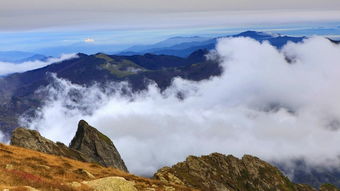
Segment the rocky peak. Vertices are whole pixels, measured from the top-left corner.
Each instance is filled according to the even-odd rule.
[[[67,146],[61,143],[55,143],[52,141],[43,137],[38,131],[24,128],[16,128],[12,133],[11,141],[10,144],[12,145],[21,147],[42,152],[59,156],[62,156],[85,162],[94,162],[94,161],[90,159],[83,154],[76,150],[68,148]]]
[[[120,169],[124,171],[128,172],[127,168],[119,153],[114,145],[110,139],[106,136],[93,127],[89,125],[86,121],[82,120],[78,123],[78,128],[75,136],[71,142],[69,147],[78,151],[84,154],[100,164],[107,167],[112,167]]]
[[[69,147],[59,142],[56,143],[41,136],[39,132],[34,130],[30,130],[25,128],[19,128],[15,129],[12,133],[11,141],[11,145],[17,146],[50,154],[67,157],[73,159],[85,162],[90,162],[97,163],[103,166],[117,168],[124,171],[128,171],[123,160],[121,158],[119,153],[110,139],[106,136],[93,127],[91,127],[86,121],[82,120],[78,123],[78,128],[76,134],[71,143]]]
[[[265,191],[269,190],[278,191],[313,191],[314,189],[305,185],[297,185],[293,183],[276,168],[256,157],[245,155],[241,160],[231,155],[226,156],[218,153],[214,153],[209,155],[200,157],[190,156],[183,162],[178,163],[171,167],[165,167],[159,170],[154,176],[155,178],[164,182],[180,184],[201,190],[220,191],[228,190],[229,191],[250,190]]]

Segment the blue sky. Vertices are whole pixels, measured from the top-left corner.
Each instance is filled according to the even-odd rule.
[[[305,36],[320,35],[330,37],[334,39],[340,39],[340,22],[332,22],[328,23],[324,23],[287,24],[283,25],[268,25],[264,26],[258,25],[250,25],[239,27],[230,27],[226,26],[214,27],[200,27],[165,29],[129,29],[131,30],[124,29],[120,30],[116,29],[86,30],[66,30],[59,29],[55,31],[51,30],[38,30],[26,31],[4,32],[0,32],[0,39],[2,46],[0,47],[0,51],[17,50],[21,51],[40,52],[46,48],[67,46],[71,45],[88,46],[111,45],[111,52],[117,51],[136,44],[148,44],[160,41],[170,37],[179,36],[193,36],[195,35],[209,37],[216,37],[226,35],[235,34],[247,30],[253,30],[277,33],[295,36]],[[86,39],[92,39],[90,43],[85,42]]]
[[[109,52],[117,51],[136,44],[148,44],[157,42],[173,36],[191,36],[196,35],[213,37],[234,34],[247,30],[253,30],[279,33],[296,36],[324,35],[338,40],[340,33],[340,0],[287,0],[283,1],[261,0],[212,0],[208,1],[204,0],[162,0],[95,0],[58,0],[2,0],[0,8],[0,51],[14,50],[49,53],[54,52],[53,47],[58,47],[62,49],[68,46],[86,46],[87,50],[97,46],[102,46],[109,49]]]

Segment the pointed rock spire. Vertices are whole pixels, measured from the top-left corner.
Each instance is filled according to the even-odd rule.
[[[81,120],[78,125],[78,128],[75,136],[71,142],[69,147],[78,151],[82,153],[102,165],[108,167],[112,167],[120,169],[124,171],[128,172],[127,168],[118,151],[110,139],[105,135],[100,132],[95,128],[91,126],[85,121]]]

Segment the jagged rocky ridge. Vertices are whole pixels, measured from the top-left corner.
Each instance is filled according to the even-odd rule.
[[[159,170],[155,173],[154,178],[168,183],[174,183],[201,190],[218,191],[270,191],[317,191],[310,186],[302,184],[295,184],[292,182],[277,169],[268,163],[250,155],[246,155],[239,159],[230,155],[227,156],[219,153],[214,153],[209,155],[200,157],[190,156],[183,162],[178,163],[171,167],[165,167]],[[338,189],[331,185],[326,184],[320,187],[320,191],[337,191]]]
[[[81,120],[78,125],[78,129],[75,136],[72,141],[69,148],[65,144],[57,142],[56,143],[41,136],[39,132],[34,130],[30,130],[25,128],[18,128],[13,131],[10,144],[15,146],[19,146],[25,148],[59,156],[62,156],[81,161],[86,162],[90,162],[97,163],[103,166],[108,167],[112,167],[128,172],[128,170],[118,151],[115,147],[111,140],[106,136],[93,127],[89,125],[85,120]]]

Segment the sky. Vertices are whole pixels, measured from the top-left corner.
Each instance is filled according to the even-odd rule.
[[[162,0],[95,0],[62,0],[58,1],[50,0],[2,0],[0,8],[0,51],[15,50],[38,52],[45,52],[41,49],[59,46],[59,47],[83,43],[87,45],[108,44],[112,45],[112,51],[123,49],[134,44],[150,44],[172,36],[181,35],[187,35],[218,36],[224,34],[234,34],[250,28],[268,31],[278,31],[285,34],[298,35],[325,33],[330,36],[338,37],[340,28],[340,0],[302,0],[298,1],[288,0],[283,1],[261,0],[212,0],[208,1],[204,0]]]
[[[72,29],[75,25],[87,28],[99,28],[103,27],[120,28],[160,27],[181,26],[213,25],[226,23],[235,24],[239,22],[248,23],[259,22],[259,18],[263,22],[282,22],[293,21],[295,22],[315,20],[321,21],[339,19],[340,2],[337,0],[302,0],[298,1],[292,0],[279,1],[265,0],[212,0],[208,1],[204,0],[162,0],[96,0],[84,0],[80,1],[76,0],[62,0],[58,1],[50,0],[4,0],[1,2],[0,15],[0,26],[1,30],[28,30],[40,28],[71,27]]]

